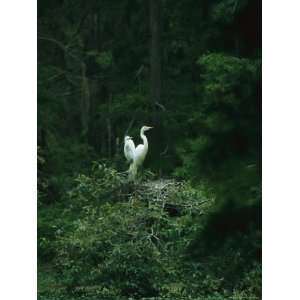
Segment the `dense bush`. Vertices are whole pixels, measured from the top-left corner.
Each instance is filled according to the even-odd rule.
[[[217,232],[211,232],[210,238],[219,242],[213,246],[205,238],[208,228],[205,221],[213,207],[213,195],[203,187],[194,188],[189,183],[169,181],[147,181],[127,190],[127,194],[122,196],[118,195],[128,184],[125,177],[106,165],[95,163],[89,174],[81,175],[74,179],[74,185],[68,194],[67,205],[59,216],[56,225],[48,221],[54,217],[41,215],[39,226],[41,261],[53,260],[55,280],[60,289],[51,293],[48,290],[40,293],[40,299],[53,299],[50,297],[73,297],[77,299],[93,299],[97,297],[104,299],[152,299],[176,298],[195,299],[201,295],[209,298],[213,294],[220,298],[239,294],[248,296],[259,295],[258,260],[253,254],[256,248],[250,241],[259,241],[252,229],[244,236],[225,236],[222,243]],[[256,286],[252,285],[251,278],[257,279]],[[199,252],[204,246],[206,251]],[[172,210],[176,209],[178,213],[174,214]],[[204,237],[199,241],[199,234]]]

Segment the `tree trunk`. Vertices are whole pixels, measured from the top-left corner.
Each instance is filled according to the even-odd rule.
[[[88,80],[86,76],[86,67],[85,63],[81,62],[82,80],[82,93],[80,106],[81,112],[82,134],[83,138],[86,138],[88,133],[89,118],[90,102],[90,93]]]
[[[150,97],[154,107],[156,102],[160,103],[161,93],[161,60],[160,30],[161,32],[160,23],[160,0],[150,0],[150,31],[151,35],[150,56]]]
[[[153,108],[152,121],[151,125],[155,128],[152,134],[151,143],[152,145],[150,155],[156,159],[151,161],[159,162],[152,167],[160,169],[160,165],[159,154],[162,150],[161,149],[165,148],[164,141],[164,131],[162,122],[161,117],[162,112],[161,109],[162,105],[161,104],[161,60],[161,0],[150,0],[150,34],[151,38],[150,45],[150,99]]]
[[[112,94],[109,95],[108,104],[108,117],[106,118],[107,126],[107,141],[108,157],[111,158],[112,156],[112,132],[111,115],[111,108]]]

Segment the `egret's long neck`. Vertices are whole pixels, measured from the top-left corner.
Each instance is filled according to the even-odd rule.
[[[140,135],[143,141],[144,145],[145,148],[148,149],[148,141],[146,136],[145,135],[143,130],[141,130]]]

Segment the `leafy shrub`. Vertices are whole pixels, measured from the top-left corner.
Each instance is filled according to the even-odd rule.
[[[58,286],[63,288],[51,294],[46,291],[41,294],[41,299],[98,299],[180,299],[197,299],[213,297],[217,299],[226,299],[234,294],[257,295],[259,284],[258,272],[254,271],[259,266],[259,262],[253,267],[253,252],[256,246],[249,244],[249,240],[256,242],[260,237],[247,237],[235,235],[226,237],[225,242],[210,247],[204,238],[208,227],[203,215],[211,214],[213,200],[209,190],[204,185],[196,187],[187,182],[176,182],[171,180],[151,181],[142,182],[134,188],[128,184],[125,176],[103,164],[95,163],[89,174],[77,176],[66,200],[64,208],[60,208],[60,215],[55,223],[48,222],[47,214],[43,214],[39,225],[42,238],[39,250],[44,257],[50,254],[46,251],[51,249],[51,256]],[[191,252],[193,245],[201,249],[204,244],[210,249],[208,253]],[[179,210],[178,214],[170,214],[170,208]],[[255,287],[250,282],[252,278],[256,280]],[[198,235],[204,237],[197,240]],[[247,248],[250,252],[242,252]],[[50,213],[49,218],[55,219]],[[212,239],[217,236],[213,234]]]
[[[112,205],[107,203],[102,205],[99,209],[88,207],[85,208],[86,216],[76,222],[76,226],[74,231],[69,237],[64,237],[59,241],[60,245],[59,251],[56,263],[57,268],[62,272],[62,276],[66,285],[73,289],[78,286],[85,286],[100,285],[104,288],[109,288],[112,284],[120,290],[123,295],[141,295],[156,294],[156,290],[155,286],[163,272],[160,260],[160,239],[156,234],[159,229],[166,222],[164,213],[160,213],[155,210],[146,211],[143,203],[121,203]]]
[[[121,199],[123,190],[122,189],[127,181],[126,176],[118,172],[114,169],[108,167],[104,164],[94,162],[90,174],[79,174],[75,179],[75,185],[68,193],[68,198],[72,206],[77,206],[81,207],[86,204],[95,203],[100,204],[109,200],[112,201],[116,201]]]

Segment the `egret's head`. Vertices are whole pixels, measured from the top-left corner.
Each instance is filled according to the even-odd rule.
[[[142,133],[143,132],[144,132],[149,130],[153,128],[154,127],[144,126],[141,128]]]
[[[124,142],[125,142],[132,139],[133,138],[129,136],[125,136],[124,138]]]

